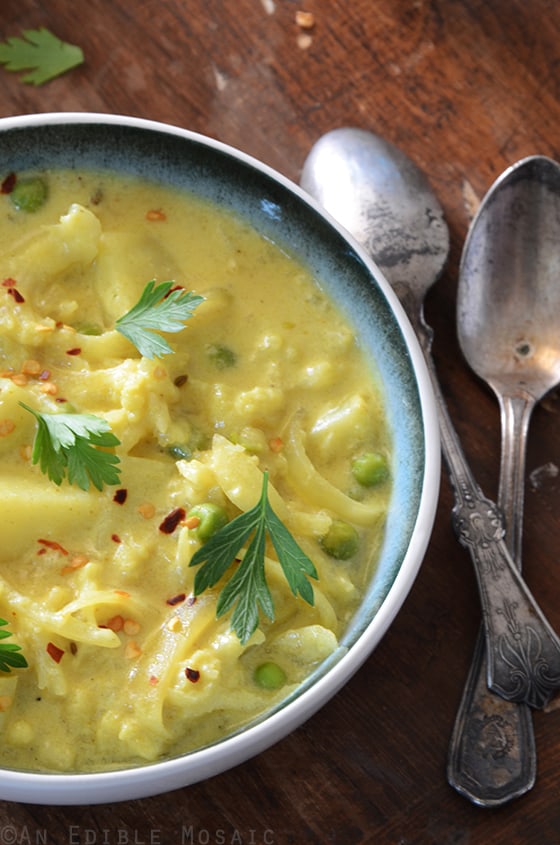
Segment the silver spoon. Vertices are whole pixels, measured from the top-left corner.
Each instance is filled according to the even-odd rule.
[[[506,543],[517,566],[521,569],[521,557],[526,441],[531,414],[537,402],[560,381],[560,165],[546,157],[532,156],[518,162],[501,175],[486,195],[469,230],[462,256],[458,292],[457,325],[461,348],[472,369],[494,389],[500,405],[502,438],[498,503],[506,519]],[[479,636],[450,744],[448,778],[452,786],[478,803],[497,804],[530,788],[535,778],[535,754],[517,755],[514,767],[504,768],[500,747],[508,743],[512,718],[524,726],[526,748],[534,741],[529,710],[521,703],[517,714],[505,707],[505,702],[490,701],[485,682],[486,658],[483,637]],[[528,659],[523,665],[511,660],[510,686],[527,686],[534,663]],[[527,655],[539,644],[528,627],[523,633],[512,628],[509,637],[524,635]],[[482,791],[476,774],[483,765],[487,779],[495,782],[492,800],[486,787]],[[485,735],[499,739],[492,749],[484,739]],[[504,653],[510,653],[507,639],[503,646]],[[547,666],[536,667],[546,675]],[[508,787],[504,791],[504,771]]]
[[[439,410],[442,447],[455,495],[455,505],[452,512],[453,526],[460,542],[470,552],[477,577],[482,605],[487,649],[488,686],[508,690],[509,662],[502,657],[501,646],[509,631],[512,610],[516,612],[515,622],[523,631],[529,627],[538,633],[541,653],[538,659],[549,667],[549,675],[560,683],[560,643],[526,586],[506,547],[501,514],[494,503],[484,497],[469,468],[447,410],[431,354],[432,332],[424,320],[423,303],[425,294],[441,272],[448,252],[448,234],[441,209],[422,175],[404,154],[387,142],[363,130],[344,128],[327,133],[315,144],[305,162],[301,178],[301,185],[345,226],[377,261],[398,294],[423,348]],[[539,685],[512,691],[533,706],[543,706],[553,692]],[[526,659],[522,636],[517,639],[521,649],[518,659],[522,662]]]

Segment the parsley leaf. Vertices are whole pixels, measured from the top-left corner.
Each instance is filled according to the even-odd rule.
[[[48,30],[43,27],[36,30],[23,30],[24,38],[10,37],[0,44],[0,62],[9,71],[30,70],[22,78],[23,83],[32,84],[38,86],[63,73],[83,63],[85,57],[80,47],[61,41]]]
[[[194,594],[198,595],[218,582],[226,572],[251,534],[252,538],[238,567],[219,595],[216,610],[218,618],[235,605],[232,617],[232,627],[243,645],[247,642],[257,627],[259,618],[259,607],[269,619],[274,620],[274,609],[272,597],[266,581],[265,568],[265,541],[268,534],[276,551],[279,562],[293,594],[299,595],[311,606],[314,602],[313,589],[307,578],[317,578],[317,572],[313,564],[272,509],[268,499],[268,473],[264,472],[260,501],[250,510],[241,514],[215,533],[192,557],[190,566],[203,565],[195,576]]]
[[[21,653],[21,646],[11,643],[11,644],[0,642],[0,672],[9,673],[12,668],[27,668],[28,664],[25,658]],[[6,630],[0,630],[0,641],[12,636],[12,633]],[[8,623],[5,619],[0,619],[0,627],[6,626]]]
[[[132,309],[116,321],[115,328],[136,346],[141,355],[151,359],[174,352],[165,339],[156,334],[157,331],[170,332],[180,332],[184,327],[184,322],[191,317],[197,306],[204,301],[204,297],[196,295],[181,288],[173,288],[175,282],[167,281],[156,285],[153,279],[146,286],[139,300]]]
[[[98,490],[102,490],[104,484],[118,484],[120,471],[115,465],[120,462],[116,455],[103,451],[96,447],[110,447],[119,445],[120,441],[111,431],[109,425],[105,420],[90,414],[62,414],[40,413],[20,402],[20,405],[35,416],[38,426],[32,450],[32,464],[39,463],[41,469],[55,484],[60,485],[66,474],[70,484],[77,484],[82,490],[88,490],[91,482]]]

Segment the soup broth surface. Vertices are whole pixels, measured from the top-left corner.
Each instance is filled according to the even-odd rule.
[[[60,171],[38,174],[48,190],[44,203],[32,212],[16,208],[10,192],[0,196],[0,520],[0,613],[29,666],[0,674],[0,765],[34,770],[89,771],[153,761],[200,747],[224,737],[282,701],[333,652],[360,599],[381,543],[391,483],[389,472],[373,483],[356,480],[355,460],[376,455],[390,467],[391,445],[380,387],[350,325],[305,266],[236,217],[198,198],[141,180],[103,173]],[[291,592],[270,541],[266,545],[265,574],[274,605],[273,620],[260,609],[258,630],[244,644],[231,628],[231,610],[217,618],[216,598],[239,562],[214,586],[194,598],[192,557],[202,542],[189,512],[195,505],[212,503],[231,520],[259,502],[265,470],[272,508],[316,568],[313,606]],[[43,414],[91,414],[106,421],[118,440],[119,484],[84,490],[66,480],[56,485],[31,458],[38,421],[20,402]],[[145,358],[114,324],[136,304],[149,281],[172,283],[205,298],[180,332],[164,334],[173,351],[163,357]],[[352,541],[341,552],[337,532]],[[37,174],[17,174],[17,182]]]

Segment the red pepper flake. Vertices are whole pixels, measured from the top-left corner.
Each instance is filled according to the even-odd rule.
[[[7,287],[7,293],[12,296],[17,303],[24,303],[25,299],[21,293],[14,287]]]
[[[118,504],[124,504],[127,498],[127,488],[121,488],[115,492],[113,497],[113,501]]]
[[[66,403],[67,401],[67,399],[63,397],[57,397],[56,399],[55,397],[55,402],[60,403]]]
[[[159,526],[159,530],[163,533],[168,534],[172,534],[176,529],[180,522],[185,518],[186,514],[185,508],[177,507],[168,514]]]
[[[61,660],[65,652],[50,641],[47,645],[46,650],[50,657],[58,664]]]
[[[187,597],[184,593],[180,593],[166,600],[166,604],[170,606],[174,606],[183,603]]]
[[[146,214],[146,219],[151,222],[158,221],[165,221],[167,218],[166,214],[160,209],[150,209]]]
[[[103,627],[105,627],[111,630],[116,633],[122,630],[124,625],[124,618],[120,615],[115,615],[108,620]]]
[[[187,679],[193,683],[197,683],[200,678],[200,673],[198,670],[190,668],[191,667],[186,667],[185,672]]]
[[[45,548],[41,548],[37,551],[37,555],[42,555],[47,553],[47,549]]]
[[[181,374],[174,379],[174,385],[177,387],[181,387],[188,382],[188,375],[186,374]]]
[[[122,542],[121,539],[118,534],[114,533],[111,535],[111,539],[116,543],[120,543]]]
[[[80,355],[82,351],[80,347],[76,347],[66,350],[66,354],[71,356],[75,356]]]
[[[44,539],[38,539],[38,543],[47,548],[57,551],[65,556],[69,554],[68,551],[57,542]]]
[[[12,192],[15,186],[17,177],[15,173],[11,171],[4,179],[1,184],[0,191],[3,194],[8,194]]]
[[[4,287],[9,288],[13,288],[16,286],[17,282],[13,278],[9,277],[8,277],[3,280],[2,285]]]
[[[155,686],[158,684],[159,680],[160,679],[156,676],[152,675],[149,679],[149,683],[151,686]]]

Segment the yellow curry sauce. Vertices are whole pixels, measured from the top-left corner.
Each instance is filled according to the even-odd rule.
[[[15,209],[9,191],[0,197],[0,612],[29,666],[0,675],[0,765],[39,770],[88,771],[150,761],[213,743],[283,699],[333,651],[358,602],[382,536],[391,479],[370,486],[356,482],[351,464],[358,456],[375,452],[390,460],[390,445],[380,389],[350,327],[304,266],[238,219],[207,202],[139,180],[104,174],[50,172],[40,175],[48,188],[47,200],[34,212]],[[197,503],[215,503],[232,519],[258,502],[264,470],[269,472],[269,498],[274,510],[317,568],[313,607],[292,594],[271,548],[267,548],[266,575],[274,603],[274,622],[261,613],[259,627],[244,646],[229,626],[231,613],[215,618],[219,585],[193,598],[194,568],[188,564],[201,542],[185,514]],[[107,421],[119,441],[120,484],[85,491],[65,480],[57,487],[30,458],[37,422],[21,402],[42,413],[91,413]],[[150,360],[114,329],[116,320],[132,308],[151,279],[173,282],[205,298],[180,333],[166,335],[174,353]],[[360,541],[351,555],[333,556],[323,542],[334,524],[350,524]],[[272,683],[260,685],[258,671],[263,664],[277,668]]]

